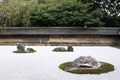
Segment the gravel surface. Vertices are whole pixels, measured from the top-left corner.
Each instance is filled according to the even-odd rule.
[[[120,49],[115,48],[107,46],[74,46],[74,52],[52,52],[52,50],[57,46],[26,46],[26,48],[30,47],[36,50],[37,52],[29,54],[17,54],[12,52],[16,50],[16,46],[0,46],[0,80],[120,80],[120,60],[119,62],[120,56]],[[111,72],[107,73],[99,74],[74,74],[62,71],[62,70],[58,68],[59,64],[66,62],[72,61],[78,57],[81,56],[87,56],[89,55],[93,57],[97,59],[96,60],[110,63],[114,65],[115,66],[115,70]],[[66,46],[65,48],[67,48]]]

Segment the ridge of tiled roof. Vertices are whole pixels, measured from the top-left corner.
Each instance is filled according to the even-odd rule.
[[[102,27],[97,28],[99,27],[89,27],[85,28],[77,27],[0,27],[0,35],[55,35],[53,34],[58,35],[64,35],[62,34],[67,35],[75,35],[79,34],[83,35],[81,34],[90,35],[120,35],[120,28],[118,28],[110,27],[112,28]]]

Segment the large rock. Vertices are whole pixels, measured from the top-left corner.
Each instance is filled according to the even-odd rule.
[[[73,62],[72,66],[75,67],[79,68],[80,67],[87,67],[96,68],[100,67],[100,63],[99,62],[95,60],[96,59],[90,56],[81,56],[79,57],[73,61]]]
[[[63,47],[58,47],[53,50],[54,51],[65,51],[67,50]]]
[[[25,51],[25,46],[22,44],[17,44],[17,50],[20,51]]]

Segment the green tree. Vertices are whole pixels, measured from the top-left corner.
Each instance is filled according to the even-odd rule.
[[[105,24],[105,26],[112,27],[120,27],[120,22],[119,24],[120,20],[120,1],[118,0],[93,0],[94,3],[98,5],[96,8],[100,7],[101,10],[104,14],[102,20]]]
[[[99,27],[106,25],[104,26],[120,26],[120,22],[119,24],[120,18],[119,5],[120,5],[118,0],[13,0],[8,0],[6,3],[2,4],[0,4],[0,25],[3,26],[17,26],[21,27],[30,26],[82,26]]]
[[[32,14],[31,21],[32,25],[37,26],[102,26],[104,25],[100,20],[99,16],[94,13],[96,12],[91,11],[91,9],[93,5],[92,3],[84,3],[80,1],[74,0],[63,0],[61,1],[53,3],[55,2],[53,2],[48,4],[42,3],[40,3],[38,8],[36,9],[38,10],[33,13],[35,14]]]
[[[31,26],[30,20],[30,16],[33,11],[34,13],[34,11],[36,7],[37,2],[33,1],[35,2],[31,1],[23,0],[8,0],[8,1],[2,4],[0,4],[0,14],[1,20],[0,21],[1,21],[0,25],[3,26],[8,26],[12,27],[10,26],[14,27]]]

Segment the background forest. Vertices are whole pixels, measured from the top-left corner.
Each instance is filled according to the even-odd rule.
[[[54,26],[79,27],[87,26],[90,27],[120,27],[120,1],[118,0],[6,0],[2,3],[0,3],[0,26],[3,27],[39,27],[50,26],[54,27]]]

